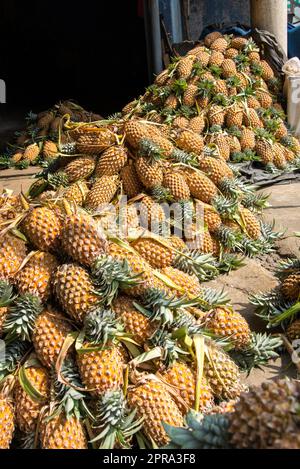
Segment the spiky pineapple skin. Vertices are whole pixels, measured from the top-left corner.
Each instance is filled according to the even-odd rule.
[[[107,149],[103,151],[96,165],[95,171],[95,175],[97,178],[105,175],[110,176],[118,174],[119,172],[127,162],[127,148],[121,145],[117,146],[112,146]]]
[[[100,208],[104,204],[110,203],[116,193],[118,188],[118,176],[106,176],[106,175],[96,180],[96,181],[87,195],[85,202],[85,207],[91,210],[96,210]]]
[[[18,290],[20,294],[28,293],[37,296],[44,302],[48,300],[51,294],[51,286],[52,276],[58,265],[57,259],[51,254],[47,252],[38,252],[33,255],[24,267],[20,270],[16,276],[15,281]]]
[[[160,242],[153,238],[140,237],[135,241],[131,243],[134,248],[141,256],[144,259],[154,268],[163,268],[171,265],[177,255],[170,244],[169,248],[165,240],[164,244],[160,243]]]
[[[260,224],[257,218],[249,209],[243,208],[240,211],[240,213],[241,217],[245,225],[245,229],[250,238],[254,239],[258,239],[261,235],[261,231]]]
[[[234,345],[236,349],[243,349],[248,347],[251,341],[251,334],[249,326],[246,320],[239,313],[234,311],[230,308],[218,307],[207,315],[205,319],[205,326],[211,330],[212,330],[214,334],[220,337],[227,337]]]
[[[228,166],[223,160],[214,158],[209,156],[206,156],[200,160],[199,165],[200,169],[208,176],[215,185],[218,185],[225,178],[231,179],[233,176],[232,170]],[[209,203],[209,200],[203,201]]]
[[[38,207],[31,210],[22,223],[21,228],[34,246],[42,251],[56,252],[59,250],[61,231],[61,222],[55,213],[55,212],[46,207]]]
[[[86,183],[84,181],[80,181],[72,184],[64,190],[63,195],[64,199],[75,202],[76,204],[81,206],[84,204],[86,196],[89,190]]]
[[[159,162],[149,162],[145,157],[140,157],[136,160],[135,167],[136,171],[139,179],[146,188],[150,188],[161,185],[163,180],[163,172],[161,166]]]
[[[293,301],[297,301],[299,297],[300,293],[300,273],[293,273],[295,274],[291,274],[284,279],[281,285],[281,290],[285,298],[286,298]]]
[[[143,345],[152,335],[155,331],[156,327],[155,323],[151,322],[148,318],[141,313],[137,311],[133,304],[134,300],[124,295],[119,295],[114,301],[112,306],[115,313],[120,319],[124,325],[125,331],[133,336],[135,341],[141,345]]]
[[[188,274],[174,267],[170,266],[161,269],[161,273],[165,275],[173,281],[177,285],[181,287],[187,296],[191,297],[195,297],[199,296],[201,291],[201,287],[198,279],[196,275],[192,274]],[[182,294],[178,290],[174,290],[174,294],[178,296]]]
[[[27,378],[35,389],[42,395],[45,400],[44,402],[34,400],[23,388],[19,381],[16,384],[14,392],[16,411],[16,420],[18,428],[23,432],[27,433],[35,431],[41,410],[49,397],[49,378],[47,372],[43,367],[27,367],[25,371]]]
[[[0,279],[9,279],[13,277],[21,265],[22,262],[26,256],[26,247],[24,241],[9,233],[6,234],[0,237]]]
[[[175,201],[184,200],[188,200],[190,197],[190,191],[188,186],[184,178],[181,174],[172,172],[168,172],[164,175],[163,182],[163,186],[170,190],[170,192]]]
[[[138,175],[134,166],[135,165],[126,165],[121,170],[120,174],[123,187],[125,194],[130,198],[137,196],[142,190],[142,185],[138,177]]]
[[[190,190],[192,196],[196,198],[205,203],[210,203],[218,193],[218,189],[212,180],[204,174],[194,171],[186,174],[186,180]]]
[[[178,136],[176,139],[176,143],[177,147],[185,151],[189,152],[193,152],[197,154],[201,154],[202,151],[204,146],[203,137],[198,134],[189,130],[183,130]]]
[[[85,269],[75,264],[63,264],[58,268],[53,277],[53,290],[56,297],[65,312],[71,316],[75,321],[81,323],[90,309],[99,302],[100,298],[97,294],[94,293],[95,290],[88,273]]]
[[[68,320],[54,309],[49,307],[40,313],[36,319],[32,335],[32,342],[37,356],[43,365],[49,369],[51,369],[56,363],[58,357],[67,335],[73,331],[71,324]]]
[[[121,389],[123,382],[123,374],[124,362],[122,353],[120,351],[119,347],[113,344],[108,344],[101,350],[93,351],[82,353],[86,347],[93,347],[93,344],[85,343],[82,350],[77,355],[77,362],[82,381],[85,386],[93,396],[100,396],[107,391],[110,390]]]
[[[88,445],[83,423],[74,416],[69,419],[68,420],[64,414],[60,414],[52,417],[51,415],[46,415],[40,426],[40,436],[41,448],[54,450],[63,449],[87,449]]]
[[[77,152],[90,155],[97,155],[107,148],[115,143],[115,137],[113,133],[108,129],[100,129],[96,133],[92,132],[86,132],[78,137],[76,144]]]
[[[107,248],[107,242],[104,234],[94,219],[90,215],[82,213],[68,215],[65,220],[63,226],[61,243],[62,241],[62,246],[66,253],[76,261],[85,266],[91,266],[98,256],[106,252]]]
[[[288,338],[290,342],[293,342],[295,340],[300,338],[300,320],[298,319],[297,319],[289,325],[286,331],[287,338]]]
[[[11,401],[6,397],[0,395],[0,449],[9,449],[13,436],[15,428],[15,413],[13,405]]]
[[[168,443],[169,439],[161,423],[164,422],[178,427],[183,426],[183,417],[177,405],[168,392],[163,384],[151,381],[136,386],[128,392],[128,401],[131,408],[136,408],[138,417],[144,417],[143,430],[146,436],[151,437],[159,447]]]

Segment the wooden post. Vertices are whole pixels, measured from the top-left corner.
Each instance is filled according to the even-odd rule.
[[[275,35],[276,38],[286,53],[287,53],[287,0],[251,0],[251,17],[252,27],[268,31]]]

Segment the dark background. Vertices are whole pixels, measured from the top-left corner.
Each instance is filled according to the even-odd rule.
[[[136,0],[107,1],[93,0],[77,3],[68,0],[32,1],[0,0],[0,77],[6,81],[7,104],[0,106],[1,117],[13,113],[20,114],[30,110],[37,111],[46,109],[62,99],[70,97],[86,108],[105,115],[117,111],[131,99],[143,92],[148,80],[147,73],[146,50],[144,24],[140,3]]]

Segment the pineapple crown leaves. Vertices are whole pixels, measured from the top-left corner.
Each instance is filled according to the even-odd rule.
[[[261,77],[263,72],[263,69],[259,63],[253,62],[255,63],[251,63],[250,67],[253,74],[257,76]]]
[[[231,357],[243,371],[247,371],[249,375],[251,370],[255,367],[259,367],[268,363],[269,360],[277,358],[279,354],[277,350],[281,348],[283,344],[282,340],[279,336],[275,336],[269,335],[265,333],[254,333],[254,331],[251,335],[251,341],[248,347],[243,350],[229,352]]]
[[[177,331],[184,330],[184,333],[190,336],[197,334],[201,334],[203,332],[202,327],[198,324],[197,323],[194,316],[190,314],[183,310],[177,310],[172,323],[170,327],[173,331]]]
[[[8,337],[14,337],[16,336],[23,340],[30,340],[31,334],[34,328],[35,321],[37,317],[42,311],[43,308],[40,299],[36,296],[29,294],[24,294],[16,299],[14,305],[10,309],[9,313],[4,323],[3,329],[8,335]]]
[[[222,72],[222,68],[216,65],[211,65],[209,68],[209,69],[213,75],[217,78],[219,78],[221,76]]]
[[[241,85],[241,82],[239,78],[235,74],[234,76],[227,78],[226,81],[227,87],[232,88],[237,87]]]
[[[250,149],[246,149],[242,152],[234,152],[231,156],[231,161],[235,162],[233,163],[238,163],[248,161],[259,161],[261,160],[259,156],[253,151]]]
[[[169,189],[162,186],[157,186],[151,189],[151,195],[155,201],[160,203],[163,202],[173,202],[174,200],[174,198]]]
[[[255,52],[259,52],[259,48],[253,39],[252,40],[251,36],[245,45],[243,49],[245,53]]]
[[[183,251],[177,255],[174,262],[174,266],[179,269],[186,273],[191,274],[195,274],[201,282],[202,281],[214,278],[218,273],[217,268],[215,264],[215,258],[210,254],[203,254],[197,250],[191,251],[187,250]]]
[[[255,240],[244,235],[239,239],[239,240],[237,248],[240,252],[244,253],[244,255],[251,258],[260,254],[272,252],[272,247],[268,241],[263,239],[257,239]]]
[[[147,138],[144,138],[140,140],[138,150],[140,156],[143,156],[149,158],[149,160],[153,162],[161,160],[164,156],[163,151],[159,146],[158,144],[154,143],[151,139]]]
[[[143,424],[143,418],[139,419],[135,419],[136,413],[136,409],[130,411],[127,406],[123,392],[119,390],[111,390],[102,395],[97,404],[97,412],[95,422],[92,427],[95,429],[100,429],[100,433],[91,441],[93,443],[100,442],[99,449],[114,449],[117,442],[119,444],[124,448],[130,449],[128,441],[130,437],[141,429]]]
[[[184,164],[188,166],[195,167],[195,168],[199,167],[199,159],[196,154],[186,152],[177,148],[176,147],[173,151],[171,156],[176,162]]]
[[[109,309],[104,309],[96,308],[89,312],[85,318],[84,325],[82,333],[82,337],[84,337],[93,344],[103,347],[109,342],[118,338],[124,336],[124,328],[123,326],[116,317],[115,313]],[[81,338],[79,338],[80,343]]]
[[[134,305],[138,311],[148,317],[152,320],[156,320],[160,321],[164,325],[173,323],[174,312],[180,308],[183,308],[195,305],[197,304],[197,299],[190,300],[184,296],[179,298],[174,296],[173,297],[169,297],[166,292],[163,291],[156,288],[148,288],[145,292],[142,298],[141,305],[135,302],[134,301]]]
[[[253,191],[253,186],[240,180],[238,177],[234,177],[236,178],[223,178],[221,182],[219,184],[219,188],[222,192],[224,194],[229,197],[236,197],[244,193],[248,193]]]
[[[279,277],[288,275],[300,271],[300,259],[296,259],[288,258],[280,261],[278,266],[277,267],[276,273]]]
[[[167,449],[178,449],[182,448],[187,449],[230,449],[228,428],[229,426],[229,421],[226,414],[205,415],[204,418],[202,413],[198,413],[190,410],[186,417],[186,428],[174,427],[163,422],[163,426],[167,434],[170,438],[170,442],[166,448]]]
[[[248,56],[242,53],[240,53],[233,59],[236,65],[237,69],[237,70],[241,71],[245,69],[250,63]]]
[[[186,80],[181,78],[182,79],[179,79],[175,80],[171,87],[172,91],[177,95],[175,96],[181,96],[187,88],[188,86]]]
[[[256,306],[256,315],[268,323],[267,327],[273,327],[278,325],[288,318],[281,316],[288,311],[295,305],[291,302],[285,299],[280,292],[274,290],[266,293],[261,293],[249,296],[250,303]]]
[[[269,205],[268,201],[269,195],[270,194],[266,194],[260,193],[262,194],[256,193],[251,193],[251,192],[247,194],[246,195],[241,202],[243,206],[249,209],[251,209],[255,211],[260,211],[268,207]]]
[[[241,267],[246,265],[244,262],[244,258],[231,253],[223,253],[221,258],[218,264],[218,268],[219,272],[224,273],[228,273],[232,271],[232,270],[236,270],[240,268]]]
[[[176,114],[182,116],[186,118],[190,118],[196,115],[197,114],[195,110],[186,105],[182,105],[177,109]]]
[[[96,260],[91,267],[92,279],[94,284],[102,298],[102,303],[110,304],[117,295],[120,288],[125,289],[135,286],[139,283],[139,274],[133,275],[126,259],[122,260],[115,259],[113,256],[101,255]]]
[[[10,284],[3,280],[0,280],[0,307],[5,307],[12,303],[15,299],[16,298],[13,294],[13,288]]]
[[[28,342],[17,339],[13,341],[7,341],[5,344],[5,355],[4,359],[0,360],[0,382],[9,374],[14,372],[28,351],[30,346]]]
[[[216,233],[217,237],[221,243],[223,245],[228,248],[233,249],[237,249],[239,246],[239,242],[241,238],[242,235],[237,231],[235,231],[225,225],[221,225],[218,229]]]
[[[235,198],[231,198],[225,197],[226,196],[220,194],[214,197],[212,204],[219,214],[223,216],[231,216],[237,212],[238,207],[238,203],[236,199]]]
[[[58,412],[64,410],[65,414],[68,419],[74,416],[78,419],[84,415],[90,413],[87,410],[85,402],[86,394],[82,392],[83,387],[78,369],[74,360],[68,358],[63,361],[61,369],[61,374],[64,378],[64,382],[58,379],[56,371],[52,369],[53,397],[58,406]]]
[[[210,97],[212,94],[215,86],[214,81],[205,79],[203,80],[202,78],[197,85],[198,89],[198,95],[201,97]]]
[[[205,308],[205,304],[201,305],[202,309],[207,310],[213,309],[214,308],[218,306],[223,306],[229,303],[230,299],[228,297],[226,292],[224,292],[224,289],[218,291],[209,287],[206,287],[201,289],[201,291],[200,296],[207,306]]]
[[[271,223],[266,223],[261,220],[260,221],[261,239],[265,244],[266,250],[269,244],[271,247],[276,241],[280,239],[284,236],[285,232],[275,231],[274,230],[274,226],[275,222]]]
[[[53,173],[49,173],[47,176],[47,181],[49,186],[54,189],[58,189],[60,187],[67,187],[69,184],[69,179],[67,175],[67,174],[62,171],[60,171]]]
[[[229,106],[230,103],[228,97],[223,94],[219,93],[215,95],[214,95],[212,99],[212,102],[221,106],[225,107]]]
[[[150,338],[151,343],[156,347],[160,347],[162,351],[161,359],[166,367],[170,367],[173,363],[179,359],[181,355],[187,355],[188,353],[178,346],[177,340],[168,332],[159,330],[157,330]]]

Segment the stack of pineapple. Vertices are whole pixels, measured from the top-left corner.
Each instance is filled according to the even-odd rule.
[[[180,148],[195,151],[196,141],[206,145],[207,151],[223,160],[232,162],[259,161],[267,170],[272,172],[291,171],[299,167],[300,143],[286,127],[284,110],[281,103],[282,95],[282,84],[262,55],[252,38],[228,36],[214,32],[207,35],[204,40],[198,44],[183,57],[176,57],[169,67],[157,76],[154,84],[150,86],[141,98],[130,103],[123,109],[124,114],[137,115],[160,125],[165,134],[174,138]]]
[[[54,158],[60,153],[60,145],[71,140],[68,134],[67,121],[82,122],[88,122],[101,120],[101,116],[97,114],[87,111],[80,106],[71,101],[62,101],[45,111],[35,114],[30,112],[26,118],[27,124],[26,129],[20,132],[16,132],[15,142],[7,147],[7,151],[0,159],[0,169],[4,169],[12,166],[18,169],[23,169],[31,165],[39,165],[43,160]]]
[[[120,239],[104,231],[101,222],[79,206],[64,199],[28,202],[22,194],[16,198],[7,196],[1,208],[0,269],[0,336],[5,347],[5,354],[0,363],[0,448],[17,447],[53,449],[100,448],[160,447],[170,441],[162,423],[182,427],[189,408],[213,413],[216,406],[237,399],[244,388],[241,378],[242,367],[250,368],[276,355],[280,340],[251,332],[245,319],[229,305],[225,293],[203,288],[195,274],[187,273],[171,265],[172,251],[167,248],[160,258],[155,256],[154,249],[146,257],[141,242]],[[182,241],[174,236],[170,242],[180,251]]]

